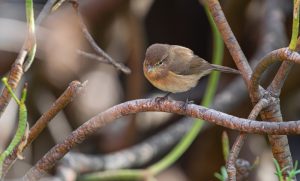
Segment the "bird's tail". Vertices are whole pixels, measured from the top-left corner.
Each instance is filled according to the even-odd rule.
[[[213,64],[211,64],[214,70],[221,71],[222,72],[229,73],[240,74],[240,72],[238,70],[231,68],[219,65]]]

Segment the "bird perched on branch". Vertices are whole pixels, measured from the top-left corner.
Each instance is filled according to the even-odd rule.
[[[153,85],[159,89],[168,92],[175,93],[184,92],[189,90],[197,85],[199,79],[204,76],[215,70],[223,72],[230,73],[240,74],[241,73],[237,70],[227,67],[208,63],[207,61],[194,54],[193,51],[188,48],[181,46],[176,45],[160,44],[159,43],[150,45],[147,49],[143,66],[144,74],[145,76],[151,83]]]

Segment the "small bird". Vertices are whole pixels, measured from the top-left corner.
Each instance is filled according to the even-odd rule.
[[[204,76],[215,70],[223,72],[230,73],[240,74],[241,73],[237,70],[227,67],[208,63],[207,61],[194,54],[193,51],[188,48],[181,46],[176,45],[160,44],[156,43],[147,48],[144,62],[143,67],[144,75],[151,83],[153,85],[159,89],[168,92],[175,93],[184,92],[189,90],[197,85],[199,79]]]

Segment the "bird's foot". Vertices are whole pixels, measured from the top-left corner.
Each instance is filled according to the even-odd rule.
[[[186,110],[188,105],[191,104],[195,103],[194,102],[193,100],[186,99],[185,103],[182,105],[182,109]]]
[[[189,105],[187,104],[193,104],[195,102],[193,100],[189,100],[188,97],[185,102],[185,104]]]
[[[168,96],[172,93],[168,92],[165,96],[161,97],[156,97],[155,100],[157,102],[161,102],[167,100],[168,100]]]

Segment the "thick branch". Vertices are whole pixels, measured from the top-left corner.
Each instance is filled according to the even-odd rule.
[[[293,162],[291,154],[289,147],[288,140],[286,135],[268,135],[268,137],[272,150],[273,155],[276,160],[277,160],[279,164],[281,169],[285,168],[282,175],[287,176],[289,171],[293,170]],[[272,102],[270,106],[262,110],[261,114],[260,114],[262,119],[265,120],[275,122],[282,122],[283,120],[280,108],[279,99],[280,98],[276,98],[277,100]]]
[[[252,81],[250,78],[252,72],[242,51],[230,28],[218,1],[219,0],[208,0],[209,8],[212,13],[214,20],[217,25],[228,48],[230,53],[232,56],[237,66],[241,72],[243,76],[244,81],[247,83],[250,94],[251,100],[253,104],[257,103],[260,100],[261,96],[266,94],[264,88],[259,87],[258,83],[253,91],[253,86],[250,88]],[[272,151],[274,156],[278,161],[280,157],[281,158],[287,158],[288,163],[284,160],[279,161],[281,168],[285,168],[287,165],[288,169],[285,171],[288,172],[292,165],[291,156],[288,145],[287,138],[286,136],[279,136],[275,137],[269,136],[269,139],[272,144]],[[264,119],[268,117],[272,117],[280,116],[276,114],[272,115],[266,112],[262,112],[260,116]],[[271,109],[276,109],[273,113],[280,112],[280,107],[278,103],[276,105],[271,107]],[[275,120],[274,121],[282,119],[282,117]]]
[[[174,113],[202,119],[228,128],[250,133],[267,134],[300,134],[300,121],[280,122],[274,122],[257,121],[240,118],[200,106],[193,104],[186,104],[185,102],[169,100],[161,101],[155,101],[155,99],[140,99],[126,102],[115,106],[97,115],[82,125],[77,129],[61,143],[52,148],[43,158],[36,163],[36,165],[27,172],[23,179],[26,180],[36,180],[40,178],[62,158],[72,148],[80,143],[100,128],[123,116],[140,112],[153,111],[160,111]]]
[[[11,86],[12,90],[15,90],[23,74],[23,67],[22,67],[26,56],[28,52],[24,50],[25,51],[20,51],[20,53],[14,64],[13,64],[11,69],[9,73],[8,80],[8,84]],[[8,104],[11,98],[11,96],[9,93],[7,88],[5,86],[0,96],[0,118],[1,116]]]
[[[288,14],[286,10],[287,3],[281,0],[265,0],[262,6],[259,10],[265,9],[261,12],[265,12],[261,18],[260,24],[258,26],[260,31],[257,46],[257,50],[253,57],[249,60],[251,67],[258,64],[262,57],[263,57],[270,52],[276,49],[286,46],[287,42],[286,31],[285,26],[285,22],[287,14]],[[248,97],[248,92],[241,77],[238,77],[228,85],[221,93],[217,95],[212,106],[215,110],[220,110],[223,112],[229,112],[235,109],[241,105],[239,104]]]
[[[207,0],[209,9],[220,32],[227,47],[236,64],[242,75],[245,82],[249,85],[250,77],[252,73],[252,71],[249,64],[236,39],[227,21],[219,3],[218,0]]]

